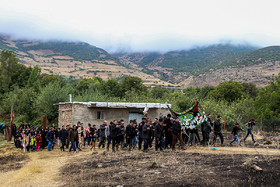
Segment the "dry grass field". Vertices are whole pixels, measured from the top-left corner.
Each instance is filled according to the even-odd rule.
[[[19,56],[20,62],[28,66],[33,66],[37,65],[41,67],[43,73],[67,76],[73,76],[76,78],[90,78],[98,76],[105,80],[112,78],[116,78],[128,75],[133,76],[137,76],[142,78],[144,84],[150,87],[157,86],[169,87],[167,86],[176,87],[180,85],[170,83],[162,80],[152,75],[149,75],[141,71],[142,69],[135,64],[131,63],[127,67],[117,64],[114,60],[109,60],[101,61],[103,60],[83,61],[75,61],[72,57],[68,56],[64,56],[60,54],[54,52],[50,50],[32,50],[28,51],[29,54],[24,53],[21,51],[16,51],[17,55]],[[31,55],[34,57],[32,58],[28,55]]]
[[[241,147],[236,144],[232,146],[227,146],[231,137],[226,135],[226,146],[216,146],[217,150],[213,150],[211,146],[187,146],[187,150],[182,151],[180,150],[156,153],[153,147],[147,154],[137,150],[130,151],[124,150],[120,150],[115,153],[101,149],[96,149],[96,151],[90,151],[87,147],[78,153],[60,152],[56,145],[54,150],[50,152],[46,150],[39,152],[24,153],[19,149],[15,149],[13,144],[7,143],[1,139],[0,148],[0,164],[1,174],[0,176],[1,186],[119,186],[223,186],[279,186],[280,170],[280,142],[278,133],[271,135],[256,135],[258,146],[256,146],[249,140]],[[272,141],[270,145],[263,144],[268,140]],[[259,172],[258,167],[262,169]]]

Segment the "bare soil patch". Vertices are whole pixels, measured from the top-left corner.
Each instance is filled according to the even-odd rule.
[[[169,151],[161,153],[149,152],[151,153],[143,153],[138,151],[126,152],[123,151],[115,153],[100,152],[97,154],[89,154],[81,156],[78,161],[73,159],[66,165],[61,168],[61,180],[64,180],[64,186],[74,185],[75,186],[114,186],[118,185],[131,186],[221,186],[278,186],[280,175],[280,159],[279,155],[262,156],[258,154],[208,154],[196,152],[175,152]],[[251,165],[244,165],[247,160],[253,160],[250,164],[255,164],[262,168],[263,172],[256,172],[251,169]]]
[[[0,156],[0,171],[4,172],[12,170],[16,170],[19,169],[24,166],[25,163],[28,162],[28,156],[22,154],[14,153],[13,154],[1,155]]]

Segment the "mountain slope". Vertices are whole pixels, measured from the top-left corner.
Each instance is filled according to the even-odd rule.
[[[224,45],[221,44],[217,45],[213,45],[206,47],[202,47],[189,50],[173,51],[162,54],[156,53],[139,53],[117,54],[112,55],[119,58],[120,62],[126,65],[130,63],[134,63],[143,68],[143,71],[147,73],[158,77],[161,79],[170,81],[174,83],[179,83],[184,79],[190,76],[195,76],[208,71],[217,67],[221,68],[223,63],[224,62],[257,49],[256,47],[245,45],[241,45],[237,46],[233,45]]]
[[[94,77],[97,76],[104,79],[113,78],[118,78],[129,75],[141,77],[146,86],[159,86],[184,88],[194,86],[216,85],[224,81],[234,80],[241,82],[251,82],[257,84],[257,86],[265,86],[271,79],[272,75],[280,73],[280,46],[274,46],[258,49],[255,47],[244,45],[237,46],[229,45],[214,45],[206,47],[202,47],[189,50],[173,51],[162,54],[156,52],[130,53],[110,54],[102,49],[83,42],[73,42],[51,41],[47,42],[26,40],[14,40],[9,37],[4,35],[0,35],[0,49],[9,49],[15,51],[18,57],[20,62],[28,66],[33,66],[38,65],[42,68],[42,72],[56,75],[80,78]]]
[[[14,40],[5,35],[0,35],[0,49],[7,49],[15,51],[19,59],[19,62],[29,66],[39,65],[41,68],[43,73],[45,73],[78,78],[86,78],[98,76],[104,79],[113,78],[117,78],[129,75],[141,77],[147,86],[161,86],[170,87],[178,86],[168,82],[147,74],[141,71],[141,68],[135,67],[133,69],[126,67],[104,50],[83,42],[44,41],[18,40]]]
[[[193,73],[191,72],[208,71],[204,69],[206,69],[214,66],[226,60],[251,51],[255,50],[257,48],[250,46],[243,46],[223,45],[214,45],[207,47],[203,47],[189,50],[175,51],[169,52],[163,55],[163,60],[159,60],[154,62],[162,67],[169,68],[173,68],[174,72],[188,72]]]
[[[163,54],[155,53],[141,53],[115,54],[113,55],[118,58],[122,64],[137,64],[138,66],[143,68],[142,71],[164,80],[180,85],[180,87],[183,87],[213,85],[217,85],[222,82],[232,80],[243,82],[251,82],[257,84],[257,86],[265,86],[271,79],[273,74],[277,74],[280,73],[280,46],[273,46],[257,49],[257,47],[245,45],[234,46],[230,45],[213,45],[207,47],[188,50],[174,51]]]
[[[229,59],[223,63],[225,67],[226,66],[247,66],[264,63],[269,62],[271,62],[280,61],[280,46],[271,46],[263,48],[247,53],[244,54],[232,59]]]

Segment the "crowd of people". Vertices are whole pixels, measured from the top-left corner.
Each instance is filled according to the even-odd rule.
[[[39,151],[46,149],[51,152],[56,145],[63,151],[75,152],[80,151],[84,148],[87,147],[95,151],[96,148],[110,150],[110,147],[114,153],[119,149],[132,151],[134,149],[138,149],[147,152],[154,146],[156,152],[168,149],[175,150],[178,145],[183,151],[186,145],[191,146],[197,144],[208,145],[210,144],[210,133],[213,132],[213,139],[211,143],[215,144],[218,136],[221,144],[224,144],[224,138],[222,133],[221,116],[217,116],[217,118],[213,123],[211,114],[208,114],[206,121],[201,125],[202,139],[201,141],[198,127],[192,128],[187,128],[180,123],[179,119],[168,114],[166,117],[152,120],[148,118],[142,118],[142,120],[139,124],[136,120],[131,120],[126,126],[123,120],[119,121],[115,120],[109,123],[105,120],[98,128],[94,125],[89,124],[85,125],[79,121],[74,125],[63,125],[61,129],[54,126],[45,129],[29,125],[22,122],[21,123],[18,128],[14,124],[12,130],[16,147],[23,149],[24,152]],[[247,123],[247,133],[244,139],[244,142],[250,134],[253,142],[255,142],[252,130],[256,122],[253,119]],[[232,131],[234,138],[230,143],[230,146],[235,140],[241,146],[238,136],[238,132],[241,130],[238,123],[236,123]]]

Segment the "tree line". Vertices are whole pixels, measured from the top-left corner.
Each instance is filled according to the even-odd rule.
[[[49,123],[56,123],[58,116],[58,108],[57,103],[69,101],[69,94],[73,94],[73,101],[80,101],[85,102],[89,101],[112,102],[155,102],[172,104],[172,109],[181,112],[194,104],[197,98],[206,112],[214,115],[220,115],[226,119],[227,128],[235,122],[244,124],[251,118],[269,120],[278,120],[280,117],[280,76],[273,76],[271,83],[263,88],[257,88],[255,84],[249,83],[241,83],[233,81],[223,82],[217,86],[193,87],[182,90],[170,89],[159,87],[149,88],[144,85],[141,78],[132,76],[126,76],[121,79],[113,79],[103,80],[99,77],[80,79],[75,79],[42,73],[40,67],[36,66],[32,67],[28,67],[18,62],[19,60],[14,52],[9,50],[2,50],[0,57],[0,121],[8,121],[10,118],[11,106],[16,114],[15,122],[23,121],[41,125],[43,116],[47,116]]]

